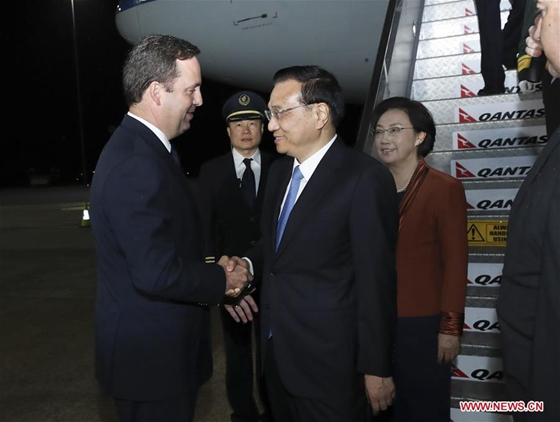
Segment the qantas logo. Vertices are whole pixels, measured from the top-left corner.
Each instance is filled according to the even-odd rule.
[[[528,172],[532,166],[519,166],[517,167],[499,167],[494,169],[488,168],[483,168],[478,172],[478,176],[483,178],[492,177],[502,177],[510,176],[514,177],[519,176],[525,176]]]
[[[465,8],[465,16],[474,16],[475,14],[474,12],[467,8]]]
[[[476,208],[471,205],[471,204],[467,202],[467,210],[475,210]]]
[[[525,119],[537,117],[542,117],[546,114],[544,108],[539,109],[521,110],[503,111],[492,113],[484,113],[479,117],[478,121],[495,121],[504,120],[521,119]]]
[[[454,365],[451,365],[452,371],[451,377],[467,379],[472,378],[476,379],[480,381],[498,381],[503,380],[503,371],[499,371],[491,372],[486,369],[476,369],[472,372],[470,376]]]
[[[477,144],[481,148],[492,148],[499,147],[497,148],[512,146],[523,146],[541,144],[545,144],[548,139],[546,135],[540,136],[532,136],[516,137],[508,138],[486,139],[482,140]]]
[[[531,136],[509,137],[492,139],[490,138],[483,139],[475,143],[469,141],[466,137],[459,133],[457,135],[457,149],[480,149],[497,148],[512,147],[534,145],[545,144],[548,139],[546,135],[536,136]]]
[[[463,378],[469,378],[468,375],[467,375],[457,367],[455,365],[451,364],[452,372],[452,377]]]
[[[478,122],[477,121],[476,119],[475,119],[469,114],[463,110],[464,109],[459,108],[459,122],[464,123]]]
[[[481,320],[478,320],[474,323],[472,328],[470,327],[466,327],[464,328],[471,329],[472,329],[483,332],[492,331],[500,331],[499,324],[498,322],[492,322],[488,320],[483,319],[479,319]],[[466,323],[465,326],[467,325]]]
[[[457,134],[458,149],[476,149],[476,146],[473,144],[462,135],[461,134]]]
[[[486,199],[477,203],[476,209],[489,210],[506,210],[510,209],[513,203],[513,199],[503,200],[505,199],[500,199],[493,201]]]
[[[456,163],[456,177],[459,178],[472,178],[476,177],[476,176],[460,164],[458,163]]]
[[[474,178],[479,177],[483,178],[494,177],[514,177],[525,176],[528,172],[532,166],[503,167],[491,168],[483,168],[479,170],[476,176],[470,171],[460,164],[461,163],[456,162],[456,178]]]
[[[474,282],[470,280],[468,280],[470,284],[475,284],[483,286],[486,286],[501,285],[501,281],[502,275],[495,276],[493,277],[487,274],[481,274],[474,279]]]
[[[466,25],[464,25],[464,35],[471,34],[475,33],[474,32],[474,30],[468,26]]]
[[[463,49],[462,47],[463,53],[464,54],[468,54],[477,52],[474,49],[467,45],[468,44],[463,43]]]
[[[500,111],[493,113],[483,113],[477,119],[459,107],[459,123],[468,123],[480,121],[481,122],[506,120],[525,119],[539,117],[544,117],[545,113],[544,107],[537,109],[504,111]]]
[[[462,74],[464,75],[471,74],[475,74],[476,72],[470,67],[464,63],[461,64]]]
[[[476,94],[469,89],[463,85],[460,85],[461,97],[461,98],[472,97],[476,97]]]

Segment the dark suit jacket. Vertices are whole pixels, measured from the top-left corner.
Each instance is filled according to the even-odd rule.
[[[279,247],[275,252],[276,228],[281,204],[292,173],[293,159],[288,157],[275,161],[271,167],[262,216],[262,238],[260,244],[248,253],[257,273],[262,271],[263,281],[261,296],[261,344],[264,357],[269,327],[272,327],[277,365],[284,385],[291,394],[302,397],[328,399],[355,392],[356,382],[363,382],[363,373],[390,377],[396,315],[396,276],[394,252],[397,234],[398,214],[395,184],[389,171],[372,157],[347,147],[338,138],[322,159],[293,208]]]
[[[232,152],[224,154],[205,163],[200,169],[198,194],[205,237],[205,254],[207,258],[213,257],[217,260],[223,255],[234,256],[240,256],[260,239],[260,217],[269,168],[273,158],[272,155],[261,150],[261,172],[257,197],[254,209],[250,209],[242,197],[239,180],[236,174]]]
[[[435,169],[430,168],[404,216],[397,244],[398,304],[398,313],[400,317],[412,317],[438,315],[442,312],[464,313],[464,309],[467,278],[468,245],[466,233],[467,207],[463,185],[460,181]],[[455,327],[461,332],[463,327]]]
[[[199,359],[199,343],[208,337],[209,310],[197,302],[220,303],[225,293],[225,276],[221,266],[204,264],[198,211],[195,199],[182,172],[162,143],[150,129],[132,117],[126,116],[104,148],[98,162],[91,190],[91,222],[98,257],[96,318],[96,375],[105,392],[115,397],[132,400],[155,400],[179,395],[198,386],[201,376],[208,377],[210,368],[197,368]]]
[[[546,421],[560,421],[560,128],[557,128],[524,181],[516,197],[509,217],[509,228],[501,287],[497,307],[501,333],[505,378],[512,400],[544,400],[545,413],[530,413],[527,420],[515,413],[515,420]]]

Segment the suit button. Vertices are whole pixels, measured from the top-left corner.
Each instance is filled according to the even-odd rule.
[[[252,216],[248,219],[252,222],[254,222],[256,220],[255,217]]]
[[[270,308],[269,304],[265,304],[265,309],[268,309],[266,310],[270,309]]]
[[[253,245],[254,245],[258,242],[254,240],[250,242],[252,246]]]

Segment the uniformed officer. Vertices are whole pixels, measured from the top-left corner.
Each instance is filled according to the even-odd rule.
[[[230,97],[225,103],[222,111],[231,145],[231,152],[208,161],[201,168],[199,179],[199,198],[205,236],[205,251],[207,263],[212,263],[221,255],[234,256],[242,256],[260,237],[260,215],[267,175],[273,156],[259,148],[264,129],[266,102],[256,93],[249,91],[241,91]],[[258,408],[253,395],[253,364],[252,341],[253,323],[258,324],[258,318],[246,324],[238,324],[221,308],[226,354],[226,391],[232,411],[231,422],[254,422],[267,420],[266,397],[258,382],[261,399],[265,406],[265,415],[260,419]],[[251,295],[258,300],[258,291]],[[260,332],[257,324],[256,333]]]

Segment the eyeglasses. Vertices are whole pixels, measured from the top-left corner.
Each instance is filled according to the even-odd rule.
[[[384,130],[380,129],[376,129],[374,133],[375,133],[375,138],[381,138],[386,132],[390,138],[394,136],[399,134],[402,130],[409,129],[415,129],[412,127],[392,127]]]
[[[289,112],[298,108],[305,107],[306,107],[312,104],[304,104],[281,110],[266,110],[264,111],[266,118],[270,121],[274,118],[279,121],[281,120],[284,115],[285,114]]]

